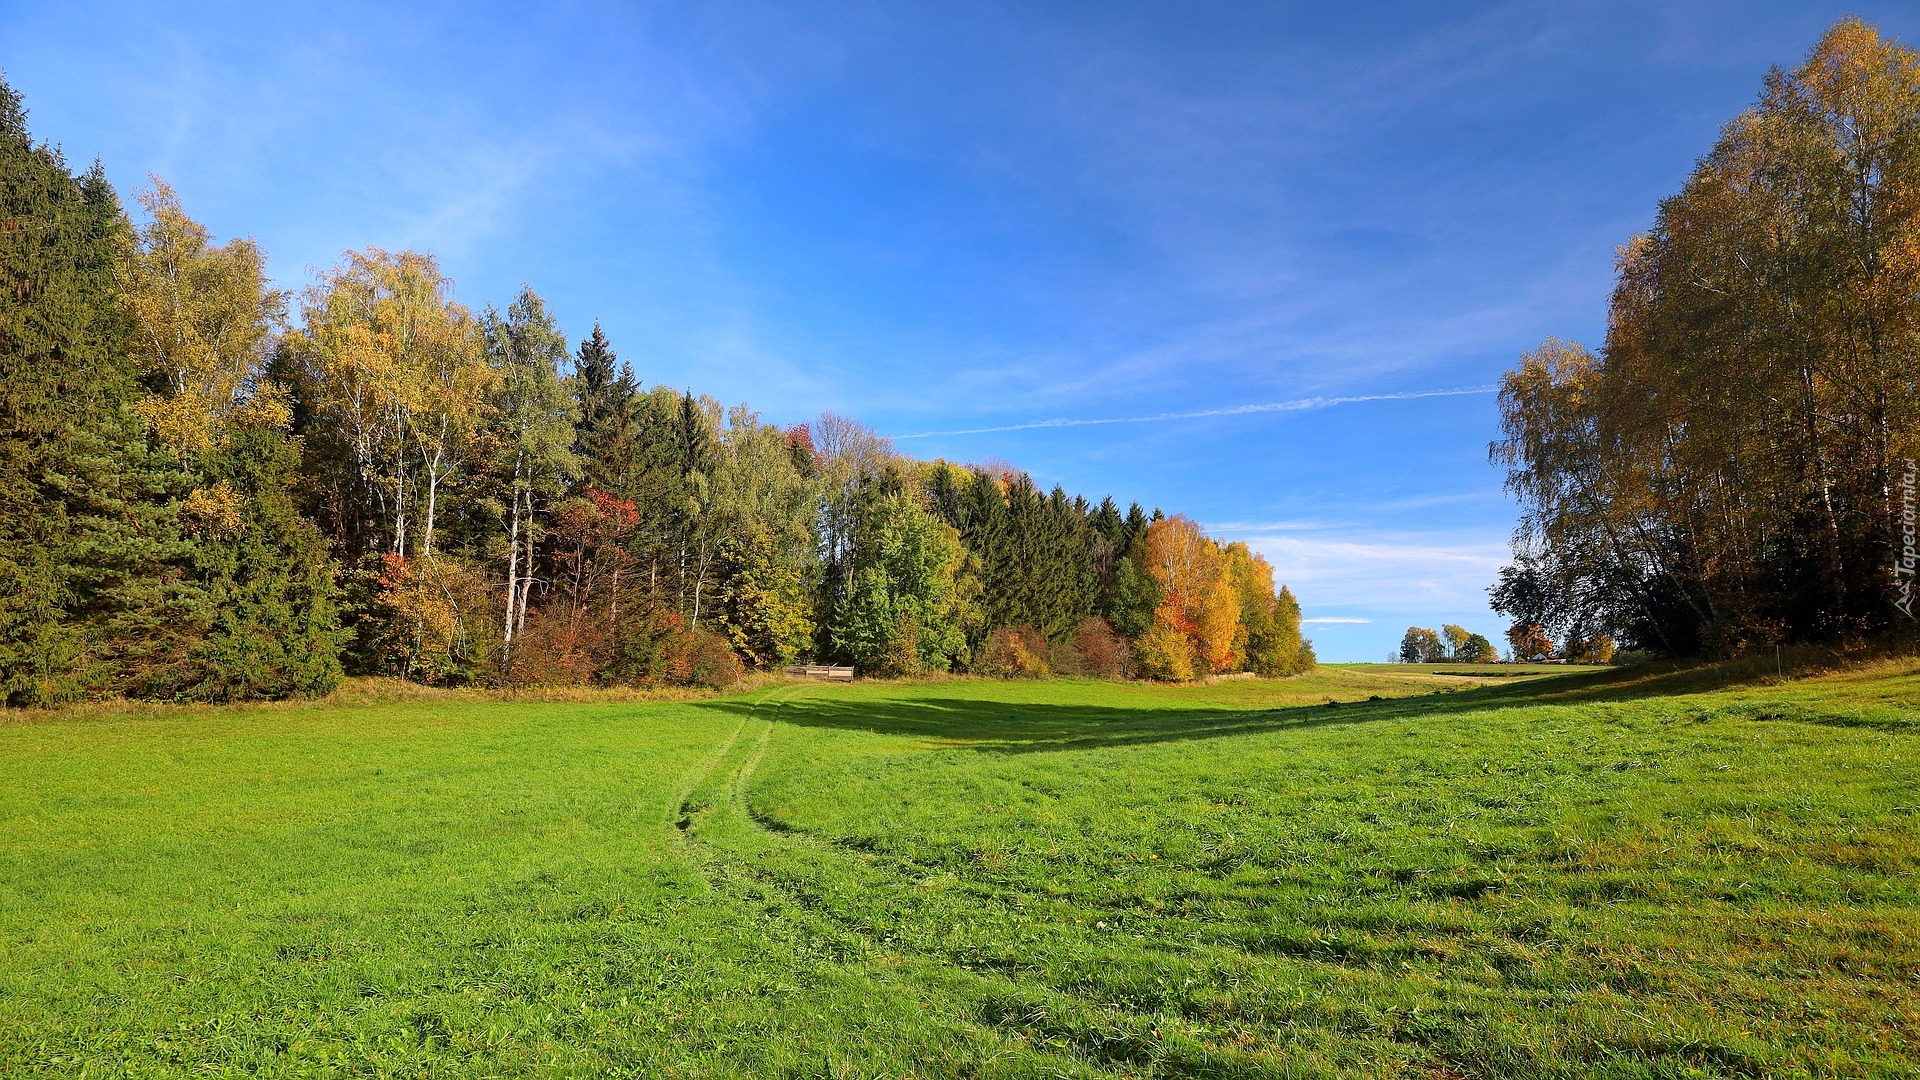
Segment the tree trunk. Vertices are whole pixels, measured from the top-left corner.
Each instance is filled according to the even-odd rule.
[[[534,560],[532,525],[532,492],[530,486],[524,493],[524,513],[527,524],[527,546],[526,571],[521,577],[520,593],[514,629],[516,633],[523,633],[526,615],[527,597],[534,579]]]
[[[394,415],[395,442],[394,473],[394,553],[404,556],[407,552],[406,536],[407,530],[406,472],[408,455],[405,449],[404,432],[404,417],[397,409]]]
[[[440,477],[440,466],[444,451],[437,448],[431,458],[427,460],[428,474],[428,496],[424,526],[423,545],[423,553],[431,557],[434,535],[434,529],[437,510],[437,488]]]
[[[503,618],[503,653],[510,651],[515,629],[514,617],[520,566],[519,560],[521,527],[519,492],[523,467],[523,455],[517,455],[510,499],[510,513],[509,544],[505,607]]]

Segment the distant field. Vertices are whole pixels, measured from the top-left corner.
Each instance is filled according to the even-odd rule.
[[[787,685],[705,702],[539,703],[459,699],[62,717],[0,728],[0,1075],[1507,1077],[1917,1076],[1920,1068],[1920,670],[1908,665],[1771,687],[1726,686],[1711,672],[1546,668],[1548,677],[1469,679],[1428,666],[1361,665],[1294,680],[1176,688],[1082,682]]]
[[[1335,663],[1321,666],[1344,671],[1370,671],[1379,675],[1399,675],[1403,673],[1418,673],[1422,675],[1462,675],[1473,673],[1501,678],[1516,675],[1568,675],[1577,671],[1595,671],[1600,666],[1583,663]]]
[[[1596,666],[1584,665],[1522,663],[1471,664],[1465,663],[1407,664],[1357,663],[1353,664],[1322,665],[1322,671],[1339,670],[1376,675],[1438,677],[1450,680],[1465,678],[1483,681],[1511,679],[1524,676],[1559,675],[1604,670]]]

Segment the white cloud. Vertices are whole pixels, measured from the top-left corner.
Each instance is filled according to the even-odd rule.
[[[1303,601],[1317,607],[1413,612],[1485,610],[1487,589],[1509,557],[1504,537],[1444,532],[1424,534],[1363,531],[1353,526],[1308,526],[1274,529],[1220,530],[1227,539],[1244,541],[1274,564],[1276,581],[1286,583]]]
[[[1355,395],[1332,397],[1312,397],[1279,402],[1257,403],[1203,410],[1124,417],[1074,419],[1060,418],[1007,425],[898,435],[895,439],[914,439],[941,436],[953,436],[1065,427],[1156,422],[1265,413],[1315,410],[1344,404],[1493,393],[1497,386],[1478,386],[1367,395]]]

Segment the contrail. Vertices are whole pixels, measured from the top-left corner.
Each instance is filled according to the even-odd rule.
[[[1496,392],[1498,386],[1488,385],[1370,395],[1302,398],[1288,401],[1250,404],[1224,408],[1184,412],[1172,412],[1141,416],[1079,419],[1059,418],[1008,425],[897,435],[896,440],[1006,432],[1037,429],[1154,422],[1262,413],[1312,410],[1353,403],[1481,394]]]

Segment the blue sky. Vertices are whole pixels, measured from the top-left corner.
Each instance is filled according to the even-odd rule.
[[[296,289],[350,246],[433,250],[471,306],[506,302],[523,281],[547,298],[576,339],[597,319],[642,378],[749,403],[782,424],[832,409],[864,419],[919,457],[1003,458],[1069,490],[1162,506],[1264,551],[1300,596],[1323,660],[1381,659],[1408,625],[1458,622],[1497,638],[1502,625],[1484,604],[1516,515],[1485,455],[1496,421],[1492,394],[1407,395],[1487,386],[1547,334],[1600,342],[1614,248],[1648,222],[1725,120],[1754,99],[1769,64],[1792,65],[1839,14],[1858,13],[1905,40],[1920,41],[1920,13],[1910,3],[1820,4],[755,4],[723,1],[666,5],[410,5],[198,6],[0,3],[0,65],[27,99],[34,130],[82,162],[98,155],[123,193],[156,172],[216,234],[256,236],[282,285]]]

